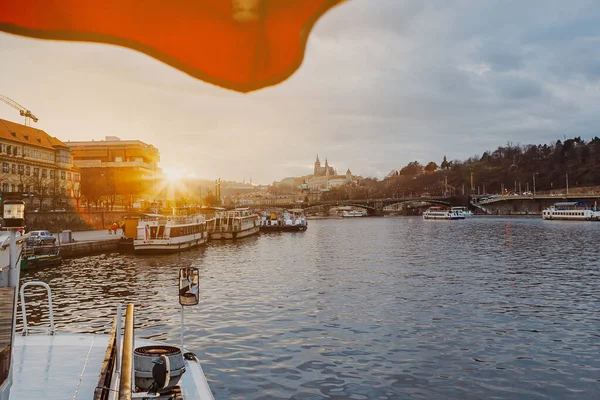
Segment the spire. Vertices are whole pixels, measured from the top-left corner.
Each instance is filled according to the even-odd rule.
[[[316,163],[320,163],[319,157],[317,152],[316,159]]]
[[[328,161],[326,157],[325,166],[326,167],[328,167]]]

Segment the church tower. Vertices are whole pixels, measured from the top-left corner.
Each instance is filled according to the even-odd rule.
[[[312,175],[318,176],[320,171],[321,166],[320,165],[320,161],[317,153],[315,164],[314,162],[314,174]]]

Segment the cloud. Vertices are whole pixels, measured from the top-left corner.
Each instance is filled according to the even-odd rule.
[[[353,173],[380,178],[411,161],[440,161],[445,154],[450,159],[463,159],[507,143],[547,143],[566,136],[594,137],[598,124],[597,105],[600,100],[600,52],[600,11],[594,1],[533,0],[529,2],[460,0],[449,2],[413,0],[352,0],[331,10],[317,23],[310,38],[303,67],[284,84],[244,96],[208,85],[137,52],[108,45],[39,41],[1,34],[0,41],[4,61],[0,69],[1,93],[27,105],[40,117],[40,127],[63,139],[100,139],[109,134],[149,142],[161,149],[162,164],[189,169],[206,178],[245,179],[268,183],[288,176],[309,174],[317,152],[343,172],[349,167]],[[0,108],[0,117],[19,120],[10,109]]]

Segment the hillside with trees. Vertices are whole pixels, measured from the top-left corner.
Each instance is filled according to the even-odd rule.
[[[522,145],[510,143],[464,161],[456,160],[449,161],[445,156],[439,165],[433,161],[423,165],[416,161],[410,162],[400,169],[391,171],[383,180],[372,178],[363,179],[358,185],[350,187],[338,187],[325,194],[324,198],[332,200],[403,197],[427,194],[434,196],[443,195],[446,189],[450,195],[470,194],[472,175],[475,194],[489,194],[534,192],[534,186],[537,193],[562,191],[568,184],[569,190],[574,192],[586,188],[600,185],[600,140],[597,136],[587,142],[578,137],[562,141],[558,140],[553,144],[531,145]]]

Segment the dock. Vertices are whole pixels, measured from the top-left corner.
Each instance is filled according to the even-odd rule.
[[[70,258],[115,251],[119,251],[119,244],[121,241],[121,235],[109,234],[107,230],[92,230],[90,231],[82,231],[72,232],[72,242],[64,243],[57,242],[61,249],[61,255],[65,258]],[[60,234],[54,233],[54,235],[58,238]]]

